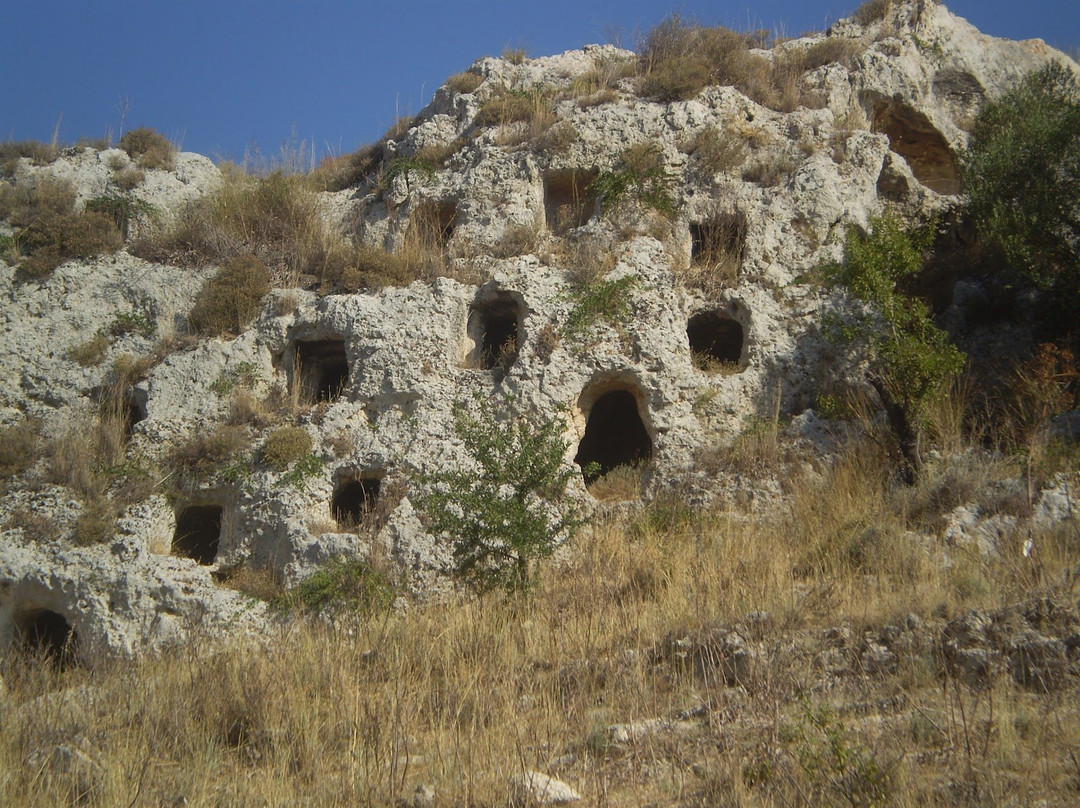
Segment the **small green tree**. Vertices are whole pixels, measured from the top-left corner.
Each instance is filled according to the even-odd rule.
[[[1073,71],[1053,61],[1044,68],[1027,76],[1017,87],[984,106],[974,123],[967,152],[962,156],[961,171],[972,214],[983,238],[1000,247],[1012,265],[1045,287],[1060,279],[1073,286],[1080,275],[1080,86]]]
[[[837,339],[863,351],[868,363],[867,380],[878,393],[903,457],[905,478],[912,483],[919,468],[918,436],[928,403],[946,391],[949,381],[964,368],[965,355],[949,343],[947,333],[933,325],[927,304],[900,291],[901,283],[919,273],[934,234],[931,226],[908,230],[896,215],[889,214],[871,221],[868,235],[851,226],[848,231],[843,264],[828,268],[826,275],[849,291],[853,298],[868,305],[842,324],[833,320],[830,329]]]
[[[580,524],[576,509],[559,502],[574,471],[564,462],[568,444],[562,436],[562,419],[549,419],[536,424],[522,416],[500,421],[493,405],[478,398],[476,415],[469,413],[460,403],[455,410],[454,430],[473,464],[471,468],[441,472],[424,478],[429,490],[418,501],[434,534],[448,537],[453,543],[454,574],[479,593],[501,588],[509,592],[526,592],[536,580],[536,560],[549,556],[560,542],[569,538]]]

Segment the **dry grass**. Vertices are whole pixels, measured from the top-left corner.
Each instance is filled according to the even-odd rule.
[[[182,264],[218,264],[241,256],[254,255],[270,269],[275,287],[296,286],[303,275],[319,277],[343,244],[322,219],[315,194],[304,177],[277,173],[264,177],[249,176],[238,169],[226,167],[223,173],[223,183],[216,192],[193,203],[179,216],[176,224],[167,231],[152,234],[133,245],[133,252],[147,259]]]
[[[334,192],[354,187],[376,176],[384,160],[384,150],[383,143],[364,146],[352,153],[329,157],[323,160],[318,167],[307,175],[307,179],[311,186],[318,190]]]
[[[712,298],[723,290],[737,285],[742,266],[748,227],[747,217],[743,211],[737,208],[730,211],[720,212],[699,223],[693,224],[691,231],[691,261],[685,270],[680,271],[680,277],[687,287],[702,290]]]
[[[278,471],[284,471],[295,462],[311,453],[313,442],[308,431],[301,427],[292,427],[286,426],[275,430],[267,436],[261,451],[261,459],[264,464]]]
[[[265,177],[250,176],[235,168],[225,168],[223,186],[215,193],[192,204],[170,230],[149,235],[133,245],[133,252],[147,259],[177,264],[220,264],[255,257],[269,268],[272,288],[314,286],[326,293],[408,284],[420,278],[431,279],[449,271],[442,220],[432,221],[425,208],[418,211],[401,248],[395,254],[364,243],[358,236],[347,238],[337,233],[321,216],[314,187],[352,180],[351,171],[364,171],[367,161],[363,159],[340,170],[350,177],[344,177],[332,166],[316,178],[275,173]],[[439,150],[445,152],[443,159],[460,144],[455,143]],[[240,321],[230,321],[228,329],[236,330]]]
[[[217,274],[206,281],[196,296],[188,318],[193,333],[205,336],[235,335],[243,331],[258,314],[262,307],[262,299],[270,292],[270,275],[266,265],[255,256],[240,256],[226,260]]]
[[[447,89],[456,94],[469,94],[476,90],[483,83],[484,79],[478,72],[466,71],[451,76],[445,81],[444,85]]]
[[[130,157],[135,160],[139,167],[145,169],[153,169],[172,170],[175,163],[175,149],[168,139],[150,127],[142,127],[127,132],[117,144],[119,148],[127,152]]]
[[[745,138],[729,129],[721,130],[711,126],[705,128],[680,149],[685,153],[694,156],[698,164],[705,173],[709,175],[730,171],[743,163],[747,155]]]
[[[14,176],[19,160],[28,159],[35,165],[46,165],[52,163],[58,158],[60,151],[57,145],[28,140],[26,141],[12,141],[0,143],[0,178],[10,177]]]
[[[111,216],[89,209],[75,212],[75,193],[68,182],[43,178],[16,186],[0,184],[0,219],[6,219],[17,231],[11,258],[22,260],[18,268],[25,278],[46,278],[61,264],[70,259],[85,259],[104,253],[115,252],[123,246],[123,236]]]
[[[37,424],[29,421],[23,421],[0,429],[0,479],[19,474],[29,468],[37,461],[40,444],[40,437]]]
[[[831,62],[850,65],[862,47],[840,39],[827,39],[805,50],[790,48],[782,50],[774,48],[771,57],[752,51],[778,44],[777,40],[754,33],[744,34],[722,27],[704,27],[683,22],[677,14],[668,18],[649,32],[640,50],[638,91],[642,95],[664,102],[689,100],[709,85],[731,86],[758,103],[780,111],[789,112],[800,106],[821,107],[821,100],[801,91],[800,79],[807,71]]]
[[[514,146],[533,140],[541,135],[557,121],[553,107],[557,96],[553,89],[541,86],[528,90],[503,89],[490,97],[481,107],[475,119],[475,125],[482,127],[498,126],[502,130],[498,137],[499,145]],[[521,124],[511,129],[511,124]]]
[[[689,509],[678,493],[628,517],[597,521],[560,562],[549,563],[531,600],[456,597],[400,612],[374,611],[335,623],[297,621],[263,647],[243,643],[219,650],[208,638],[157,657],[59,671],[15,657],[3,667],[9,705],[0,742],[0,802],[23,805],[277,805],[304,802],[327,806],[392,805],[408,801],[419,783],[433,788],[436,806],[507,804],[509,778],[525,770],[544,770],[575,786],[588,804],[623,805],[986,805],[1014,797],[1022,804],[1071,805],[1076,771],[1070,753],[1080,741],[1076,680],[1066,673],[1063,686],[1047,694],[1024,688],[1003,672],[975,690],[953,675],[939,652],[943,618],[1055,590],[1077,551],[1075,535],[1048,536],[1042,570],[953,552],[952,566],[941,564],[942,545],[913,538],[891,495],[881,456],[867,443],[825,468],[786,479],[787,511],[765,520]],[[874,668],[865,643],[900,634],[894,663]],[[664,721],[626,741],[608,729],[610,725],[656,718]],[[42,765],[66,759],[59,746],[86,751],[69,765]],[[251,593],[269,597],[276,588],[257,580]],[[80,686],[91,689],[65,698],[57,691]]]
[[[597,500],[603,502],[627,501],[640,499],[642,491],[642,480],[645,470],[645,466],[636,464],[618,466],[594,481],[588,487],[589,493]]]

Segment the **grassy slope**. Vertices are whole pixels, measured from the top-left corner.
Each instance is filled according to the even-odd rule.
[[[437,805],[504,805],[510,777],[526,768],[547,771],[570,783],[594,805],[642,805],[1075,804],[1080,719],[1075,678],[1066,675],[1051,694],[1020,686],[1003,670],[974,689],[951,672],[940,651],[944,622],[972,608],[992,609],[1047,595],[1061,605],[1073,597],[1064,577],[1080,550],[1075,527],[1037,538],[1038,563],[1021,556],[1024,528],[1007,537],[998,561],[907,531],[937,525],[959,491],[976,491],[1018,469],[969,455],[930,469],[915,492],[891,488],[880,471],[890,464],[866,441],[829,468],[793,472],[784,479],[783,513],[769,517],[692,512],[670,500],[625,519],[602,522],[577,539],[567,560],[548,564],[539,589],[529,601],[459,599],[341,625],[295,622],[264,647],[233,647],[215,654],[207,640],[139,663],[112,663],[58,674],[34,663],[12,663],[5,672],[9,698],[0,712],[0,805],[393,805],[424,782],[435,788]],[[903,624],[911,612],[921,617],[883,673],[867,662],[863,632]],[[653,717],[677,723],[629,743],[617,743],[608,726]],[[741,658],[724,632],[738,623],[742,640],[761,651]],[[84,750],[93,763],[63,764],[57,744]],[[74,709],[62,709],[57,692],[77,685],[93,690],[71,696]]]

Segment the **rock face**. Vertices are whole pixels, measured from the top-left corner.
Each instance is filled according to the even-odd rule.
[[[0,500],[0,649],[22,636],[78,638],[83,650],[128,652],[180,639],[194,630],[259,629],[264,607],[218,583],[241,570],[261,570],[294,582],[333,557],[384,553],[406,573],[417,592],[441,586],[449,549],[426,532],[413,504],[423,474],[459,466],[463,452],[453,429],[453,407],[479,396],[541,418],[567,411],[568,467],[588,434],[600,457],[631,439],[646,467],[640,493],[648,498],[680,479],[702,501],[717,493],[695,464],[700,451],[730,441],[750,418],[776,411],[795,415],[811,407],[824,382],[849,374],[820,333],[820,311],[840,304],[829,291],[799,282],[806,270],[840,256],[845,226],[862,225],[888,201],[913,212],[946,211],[957,202],[956,157],[979,104],[1052,59],[1072,64],[1039,41],[1015,42],[987,37],[937,4],[910,3],[870,29],[842,20],[828,33],[778,46],[806,51],[824,42],[852,42],[850,67],[831,61],[801,76],[803,104],[783,113],[761,106],[731,87],[708,87],[693,100],[661,103],[634,96],[632,79],[615,80],[611,96],[588,101],[569,92],[577,79],[599,67],[615,71],[635,55],[606,45],[516,64],[488,58],[470,68],[478,86],[466,94],[447,86],[388,149],[400,155],[454,145],[445,167],[422,177],[406,170],[375,193],[362,188],[324,195],[322,209],[337,223],[356,222],[366,243],[389,249],[403,246],[412,221],[435,214],[455,277],[357,294],[321,296],[308,290],[275,290],[255,323],[235,340],[204,340],[167,355],[124,393],[130,454],[153,462],[226,421],[241,386],[249,400],[272,394],[292,396],[320,463],[309,476],[259,466],[241,476],[222,474],[173,498],[146,497],[125,512],[111,541],[79,548],[69,541],[86,509],[69,489],[42,480],[38,469],[13,480]],[[45,280],[21,281],[12,268],[0,268],[0,419],[7,426],[35,420],[50,438],[92,418],[117,358],[150,354],[154,336],[185,335],[192,298],[213,271],[149,263],[123,252],[111,257],[65,263]],[[640,206],[604,212],[589,194],[587,181],[616,166],[625,149],[650,143],[670,177],[675,216],[663,218]],[[205,157],[181,154],[173,171],[151,171],[135,195],[169,213],[217,187],[221,176]],[[570,333],[575,281],[591,271],[594,279],[632,278],[629,315]],[[104,192],[123,152],[80,150],[48,166],[18,165],[16,184],[44,174],[71,180],[81,202]],[[485,102],[504,91],[565,96],[552,104],[553,124],[536,133],[529,122],[477,123]],[[149,327],[119,330],[102,364],[83,367],[70,354],[108,323],[134,317]],[[738,265],[737,282],[702,287],[692,281],[717,237],[727,260]],[[742,160],[718,169],[690,146],[702,133],[735,138]],[[385,512],[377,524],[358,531],[348,517],[379,498]],[[568,495],[587,505],[594,502],[579,474]],[[27,513],[53,525],[48,540],[34,534]],[[252,448],[266,437],[255,426]]]

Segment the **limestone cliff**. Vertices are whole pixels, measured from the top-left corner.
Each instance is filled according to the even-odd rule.
[[[302,277],[270,293],[255,323],[234,339],[185,340],[192,300],[215,268],[194,269],[143,260],[127,252],[64,263],[45,279],[20,279],[13,266],[0,268],[2,338],[0,418],[5,426],[29,424],[63,453],[63,436],[94,421],[106,395],[114,395],[128,425],[125,453],[137,467],[155,468],[181,444],[226,422],[240,392],[250,401],[277,395],[312,439],[317,464],[308,476],[253,462],[243,475],[220,469],[191,486],[154,478],[104,543],[75,547],[71,539],[87,507],[71,488],[49,477],[45,458],[9,479],[0,502],[0,649],[45,613],[62,616],[88,650],[132,652],[198,631],[260,630],[266,607],[219,583],[243,570],[262,570],[292,582],[336,556],[386,555],[421,592],[441,587],[449,550],[426,532],[412,502],[425,474],[462,462],[452,425],[454,404],[481,396],[542,418],[567,410],[568,463],[617,465],[620,450],[646,461],[639,496],[648,499],[676,484],[695,501],[730,498],[738,479],[717,480],[698,463],[703,452],[730,441],[752,418],[783,412],[811,440],[819,421],[810,409],[826,381],[851,374],[820,332],[822,310],[843,304],[834,291],[801,281],[806,271],[841,255],[845,231],[892,203],[911,215],[951,211],[958,203],[957,157],[979,105],[1051,59],[1076,66],[1040,41],[1017,42],[985,36],[941,5],[901,4],[890,17],[865,27],[844,19],[827,32],[753,52],[767,62],[810,53],[840,54],[799,74],[780,103],[764,106],[731,86],[709,86],[690,100],[661,101],[639,96],[627,69],[636,54],[605,45],[519,63],[487,58],[469,68],[470,80],[447,83],[407,129],[380,145],[384,153],[407,159],[442,151],[441,166],[395,174],[321,196],[326,220],[377,249],[402,250],[426,217],[447,257],[443,277],[349,294],[323,294]],[[171,170],[152,169],[131,194],[169,218],[222,183],[220,171],[204,157],[182,153]],[[122,151],[74,149],[47,166],[20,161],[9,186],[49,176],[70,181],[80,204],[111,191]],[[592,180],[619,167],[634,148],[662,169],[673,213],[664,215],[643,204],[601,206]],[[633,277],[627,318],[567,330],[582,281]],[[126,382],[115,360],[149,355],[163,342],[175,347]],[[338,525],[377,497],[385,499],[379,523],[348,529]],[[543,106],[542,115],[518,120],[492,101],[518,98]],[[72,358],[103,328],[110,333],[97,364]],[[252,458],[270,430],[256,419],[243,426]],[[579,473],[570,494],[589,508],[596,504]],[[595,435],[577,456],[591,418]]]

